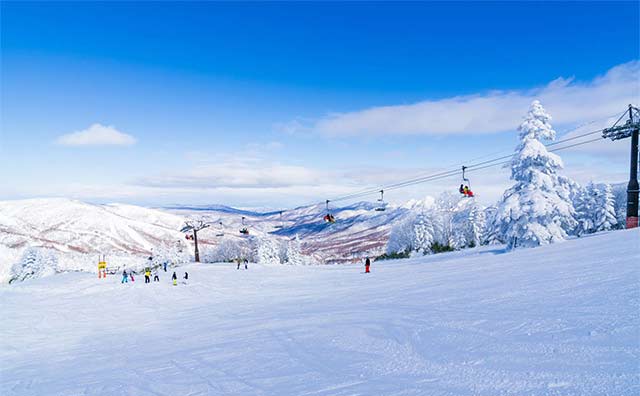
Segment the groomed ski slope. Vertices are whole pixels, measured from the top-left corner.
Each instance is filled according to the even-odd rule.
[[[1,381],[0,394],[7,395],[530,395],[640,395],[640,274],[639,231],[633,230],[605,233],[540,248],[506,253],[495,246],[410,260],[375,262],[370,275],[364,275],[360,266],[280,267],[250,266],[249,271],[238,271],[230,264],[191,265],[179,271],[189,270],[190,284],[173,287],[163,272],[160,284],[145,285],[141,276],[134,284],[122,285],[118,276],[102,281],[86,273],[69,273],[0,288],[2,319],[0,342]]]

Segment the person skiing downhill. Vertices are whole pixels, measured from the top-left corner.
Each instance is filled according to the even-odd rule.
[[[128,275],[126,271],[127,270],[123,270],[122,276],[122,280],[121,283],[128,283]]]
[[[164,272],[167,272],[167,263],[166,260],[163,264]]]
[[[186,284],[188,280],[188,274],[189,273],[185,272],[183,277],[184,281],[184,284]]]
[[[244,269],[247,270],[248,268],[248,261],[246,258],[244,261]]]
[[[159,278],[157,270],[154,270],[153,275],[153,281],[155,282],[159,282]]]
[[[369,257],[366,257],[365,264],[365,273],[370,273],[370,267],[371,263]]]
[[[177,276],[175,271],[174,270],[172,277],[173,285],[176,286],[177,286]]]
[[[132,270],[129,275],[130,278],[132,282],[135,282],[134,273],[134,271]]]

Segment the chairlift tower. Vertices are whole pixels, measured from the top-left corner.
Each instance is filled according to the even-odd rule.
[[[189,220],[191,221],[186,221],[184,226],[182,227],[180,231],[183,232],[193,231],[194,249],[195,262],[200,262],[199,252],[198,245],[197,232],[210,226],[211,225],[202,220]]]
[[[640,110],[629,103],[628,114],[628,119],[624,124],[618,125],[627,112],[624,113],[612,127],[604,129],[602,134],[603,138],[608,138],[613,141],[631,137],[630,176],[627,189],[627,201],[626,224],[626,229],[638,227],[638,209],[639,187],[637,176],[638,174],[638,144],[640,125]]]

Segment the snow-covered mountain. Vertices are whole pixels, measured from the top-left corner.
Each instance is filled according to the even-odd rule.
[[[375,211],[376,204],[362,202],[331,210],[337,220],[333,225],[322,220],[326,212],[323,205],[306,206],[280,212],[272,211],[264,213],[218,205],[206,206],[176,206],[154,209],[131,205],[115,204],[97,205],[74,200],[56,198],[7,201],[0,202],[0,273],[8,274],[7,267],[14,265],[26,248],[33,247],[49,249],[67,257],[65,269],[94,270],[98,255],[105,255],[127,261],[126,257],[139,258],[152,254],[159,246],[179,246],[180,250],[192,252],[193,244],[179,231],[187,219],[203,219],[212,225],[199,233],[200,251],[206,253],[214,249],[223,241],[248,239],[238,232],[243,227],[248,227],[250,239],[268,237],[286,241],[299,236],[303,253],[313,254],[318,263],[346,262],[359,259],[366,255],[377,255],[383,252],[392,226],[417,207],[430,205],[430,201],[413,201],[403,207],[389,207],[384,211]]]
[[[115,204],[107,205],[95,205],[69,199],[32,199],[34,200],[0,201],[0,244],[10,248],[20,248],[30,246],[46,247],[62,252],[72,252],[96,254],[112,254],[116,253],[147,254],[155,246],[162,242],[182,240],[184,236],[178,231],[185,218],[166,212],[136,206]]]

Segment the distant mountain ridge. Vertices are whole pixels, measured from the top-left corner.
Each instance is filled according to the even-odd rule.
[[[267,236],[288,240],[298,236],[302,242],[303,252],[312,252],[326,263],[345,262],[358,259],[364,255],[375,255],[383,252],[391,227],[406,216],[420,202],[413,202],[410,207],[389,207],[384,211],[376,211],[377,204],[369,202],[361,202],[330,209],[337,220],[333,225],[322,220],[327,211],[324,205],[303,206],[282,211],[258,212],[221,205],[174,205],[162,208],[152,208],[121,204],[91,204],[76,200],[60,198],[27,199],[26,200],[0,201],[0,245],[9,249],[23,249],[29,247],[41,247],[71,253],[145,256],[151,254],[154,248],[160,245],[181,243],[191,249],[192,242],[185,239],[185,235],[179,231],[187,219],[200,218],[210,223],[210,227],[198,234],[202,250],[216,247],[224,238],[244,238],[238,231],[243,227],[247,227],[251,235],[259,238]]]

